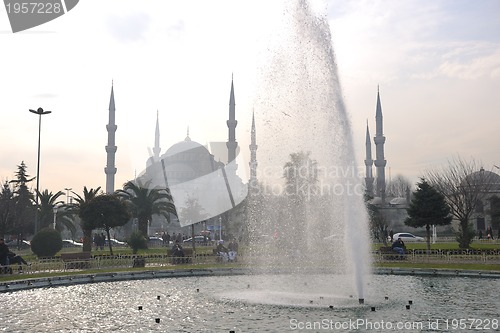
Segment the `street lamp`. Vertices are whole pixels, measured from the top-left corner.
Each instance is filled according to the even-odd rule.
[[[29,109],[29,111],[35,114],[39,115],[39,125],[38,148],[37,169],[37,173],[36,180],[37,178],[36,191],[36,202],[35,221],[34,232],[37,233],[38,229],[38,214],[39,202],[38,204],[39,196],[39,180],[40,158],[40,149],[41,127],[41,117],[42,115],[51,113],[51,111],[44,111],[40,106],[36,111],[31,109]]]
[[[222,219],[223,218],[219,217],[219,241],[223,240],[222,239]]]
[[[56,218],[58,209],[57,206],[54,205],[53,208],[53,229],[56,230]]]

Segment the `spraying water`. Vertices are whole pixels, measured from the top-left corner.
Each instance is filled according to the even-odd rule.
[[[355,161],[349,120],[344,105],[331,39],[330,30],[326,17],[314,13],[307,0],[296,0],[287,2],[270,44],[270,57],[266,67],[262,70],[255,111],[258,133],[259,185],[250,189],[250,228],[252,257],[256,259],[253,265],[273,272],[285,270],[296,276],[306,276],[316,270],[327,271],[331,277],[331,288],[336,288],[335,276],[351,276],[360,299],[364,298],[364,288],[370,264],[367,216],[363,201],[364,189],[358,176],[358,169]]]

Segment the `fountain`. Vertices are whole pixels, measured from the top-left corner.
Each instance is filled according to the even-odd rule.
[[[337,291],[337,278],[348,276],[355,282],[355,291],[345,290],[347,294],[355,292],[362,304],[369,271],[368,226],[363,200],[363,188],[360,183],[354,155],[349,121],[343,101],[327,18],[314,14],[307,0],[290,1],[282,26],[276,33],[280,41],[270,52],[269,64],[262,73],[258,100],[255,107],[259,142],[259,185],[250,190],[250,223],[252,267],[258,267],[268,272],[285,271],[291,273],[290,278],[294,281],[299,275],[306,279],[311,272],[320,271],[325,272],[325,279],[331,279],[330,292]],[[283,274],[276,274],[275,278],[283,278]],[[288,161],[287,172],[282,169]],[[301,286],[292,291],[299,292]]]
[[[96,274],[86,283],[77,281],[89,278],[81,274],[69,279],[70,283],[82,283],[69,286],[59,286],[62,279],[53,279],[43,288],[11,292],[15,286],[4,286],[2,328],[8,332],[101,331],[235,332],[307,330],[380,331],[436,331],[461,330],[464,318],[475,318],[474,322],[466,321],[471,330],[499,330],[498,316],[500,279],[479,274],[480,279],[447,275],[446,279],[434,271],[422,276],[370,275],[366,218],[353,155],[349,124],[342,100],[328,26],[325,19],[312,14],[307,1],[297,0],[284,19],[284,28],[276,32],[283,41],[274,51],[271,63],[262,77],[261,92],[255,108],[259,132],[259,173],[268,177],[259,177],[260,187],[250,189],[251,266],[256,268],[254,274],[219,276],[215,270],[202,276],[194,275],[193,270],[184,272],[184,278],[163,278],[173,272],[131,273],[126,279],[137,279],[147,275],[148,280],[122,281],[120,273],[110,275]],[[275,184],[282,184],[283,167],[290,159],[290,154],[295,154],[288,176],[301,176],[278,189],[290,191],[278,197]],[[316,175],[314,170],[318,170],[317,181],[299,183],[300,179]],[[32,280],[25,284],[35,288],[42,281]]]

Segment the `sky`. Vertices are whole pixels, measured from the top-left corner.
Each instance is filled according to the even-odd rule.
[[[69,188],[81,194],[84,186],[105,188],[105,176],[109,93],[113,84],[116,105],[117,143],[115,188],[143,172],[153,144],[157,113],[159,118],[162,154],[174,143],[184,140],[189,126],[189,138],[202,144],[226,140],[230,84],[233,77],[236,97],[237,139],[247,160],[251,120],[256,98],[257,72],[263,68],[270,57],[268,43],[286,13],[280,1],[233,1],[225,0],[173,1],[85,0],[61,17],[23,32],[12,33],[5,9],[0,7],[0,37],[2,69],[0,79],[0,177],[2,181],[14,179],[17,167],[24,160],[29,175],[35,176],[37,171],[38,118],[27,110],[41,107],[53,113],[42,116],[40,175],[40,189],[55,192]],[[494,165],[500,165],[500,146],[498,132],[500,115],[500,0],[379,1],[358,0],[346,1],[318,1],[312,3],[314,11],[328,19],[345,104],[349,115],[357,162],[362,167],[365,156],[365,130],[368,121],[371,135],[375,136],[375,113],[377,88],[380,92],[384,121],[386,177],[405,176],[413,183],[428,170],[446,165],[451,158],[458,155],[467,160],[474,159],[486,169],[496,171]]]

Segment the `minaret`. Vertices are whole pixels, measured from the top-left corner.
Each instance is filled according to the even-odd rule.
[[[376,137],[375,135],[374,140],[376,147],[376,159],[374,163],[377,171],[376,192],[375,196],[381,196],[383,203],[385,200],[385,167],[387,162],[384,156],[384,144],[386,139],[383,135],[383,120],[381,104],[380,99],[379,88],[377,91],[376,121]]]
[[[115,166],[115,155],[117,150],[117,146],[115,144],[115,133],[117,129],[117,125],[115,123],[115,104],[114,97],[113,82],[111,92],[109,108],[109,119],[108,124],[106,127],[108,134],[108,143],[105,149],[107,153],[107,162],[106,166],[104,170],[106,175],[106,193],[110,194],[114,193],[114,176],[117,170]]]
[[[233,79],[232,77],[231,86],[229,106],[229,120],[227,120],[228,131],[229,133],[228,142],[226,143],[228,150],[228,164],[236,159],[236,151],[238,144],[235,138],[235,129],[237,125],[237,122],[235,118],[235,105],[234,90]],[[237,168],[236,160],[234,163],[234,172]]]
[[[249,186],[250,186],[249,193],[252,193],[252,190],[255,191],[257,190],[257,168],[258,164],[256,156],[257,149],[258,147],[256,143],[256,133],[254,113],[252,115],[251,138],[251,144],[249,145],[250,153],[251,153],[250,158],[251,158],[249,164],[250,169],[250,173]]]
[[[374,181],[372,167],[373,164],[371,146],[371,139],[369,131],[368,123],[367,121],[366,134],[366,156],[364,161],[366,168],[366,175],[365,179],[366,189],[368,195],[373,196],[374,194]]]
[[[154,161],[158,161],[159,159],[161,149],[160,146],[160,138],[159,119],[159,113],[157,109],[157,116],[155,132],[155,145],[153,149],[154,157]]]

